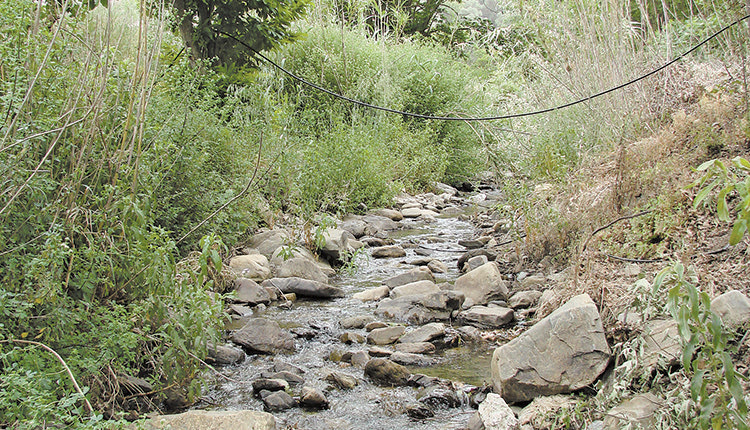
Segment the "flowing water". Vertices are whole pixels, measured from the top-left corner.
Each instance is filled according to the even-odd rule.
[[[330,406],[329,410],[307,411],[297,408],[282,412],[274,412],[278,428],[311,429],[464,429],[474,410],[467,405],[457,408],[435,410],[435,417],[422,420],[411,420],[404,412],[404,406],[415,403],[416,389],[411,387],[383,388],[369,382],[361,369],[327,360],[333,350],[346,351],[367,350],[367,345],[343,345],[337,338],[344,331],[339,328],[338,321],[346,317],[366,314],[373,315],[376,304],[363,302],[351,298],[352,294],[379,285],[384,280],[414,268],[409,262],[426,254],[445,263],[450,270],[445,274],[436,274],[436,282],[453,281],[459,276],[457,261],[465,250],[456,242],[472,237],[475,228],[468,222],[455,217],[440,217],[434,222],[407,220],[401,222],[405,229],[393,232],[389,236],[406,249],[407,257],[386,259],[372,259],[366,251],[358,256],[354,268],[339,273],[330,283],[346,291],[346,297],[327,301],[298,300],[290,310],[274,306],[253,315],[275,320],[284,328],[302,327],[316,329],[316,335],[308,340],[297,338],[297,351],[290,355],[265,356],[259,355],[249,356],[242,364],[223,368],[223,372],[233,380],[217,379],[200,407],[223,409],[248,409],[263,410],[263,403],[253,396],[250,382],[272,366],[275,360],[293,364],[305,370],[305,382],[323,390],[327,384],[322,379],[329,371],[334,370],[356,377],[360,384],[352,390],[335,389],[326,393]],[[465,345],[435,353],[436,365],[409,369],[414,373],[421,373],[476,386],[490,381],[490,358],[494,345],[483,343]],[[241,327],[245,321],[234,321],[235,328]],[[366,335],[365,330],[347,330]]]

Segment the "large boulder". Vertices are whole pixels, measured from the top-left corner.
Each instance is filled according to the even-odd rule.
[[[295,277],[315,281],[321,283],[328,283],[328,276],[315,261],[302,257],[293,257],[282,262],[276,269],[276,278],[286,278]]]
[[[386,386],[403,386],[407,385],[411,373],[405,367],[387,359],[381,358],[372,358],[365,366],[364,373],[374,382],[379,385]]]
[[[459,313],[458,318],[462,324],[469,325],[484,329],[492,329],[499,328],[513,321],[514,319],[514,313],[512,309],[496,306],[484,307],[486,306],[475,306],[470,309]]]
[[[239,255],[230,259],[229,266],[238,276],[260,282],[271,277],[270,263],[267,257],[261,254],[252,254],[248,255]]]
[[[440,288],[431,280],[423,280],[403,285],[393,288],[390,292],[390,297],[395,299],[401,297],[424,294],[429,294],[439,292]]]
[[[333,286],[320,282],[294,277],[288,278],[274,278],[264,281],[262,287],[270,287],[278,290],[285,294],[293,293],[300,297],[321,298],[326,299],[331,298],[344,297],[345,294],[341,288]]]
[[[272,354],[283,352],[291,353],[296,350],[294,339],[290,333],[280,328],[279,324],[274,321],[261,318],[253,318],[248,321],[244,327],[233,334],[230,340],[246,349],[249,353]]]
[[[435,279],[431,271],[425,267],[418,267],[408,271],[387,279],[383,283],[390,288],[394,288],[403,285],[425,280],[434,282]]]
[[[333,276],[336,272],[328,262],[319,258],[308,249],[300,246],[297,246],[285,249],[283,246],[274,251],[270,260],[270,264],[272,268],[279,268],[287,260],[294,258],[303,258],[313,262],[319,267],[326,276]]]
[[[256,283],[256,282],[250,279],[241,278],[235,280],[234,283],[236,295],[233,301],[240,303],[247,303],[251,305],[256,305],[270,302],[271,297],[267,290]]]
[[[527,401],[539,396],[571,392],[592,384],[608,365],[610,353],[599,313],[594,303],[586,293],[571,299],[564,305],[540,321],[527,331],[511,341],[495,350],[491,362],[492,379],[495,390],[509,403]]]
[[[739,291],[735,290],[731,290],[713,299],[711,303],[711,309],[720,316],[724,324],[730,328],[734,328],[750,322],[750,299],[745,295]]]
[[[508,292],[507,282],[502,279],[502,276],[496,264],[490,262],[479,267],[463,275],[456,280],[454,286],[455,290],[463,292],[466,298],[464,304],[464,308],[469,308],[475,305],[482,305],[496,299],[507,300]]]
[[[377,314],[393,319],[419,325],[437,321],[444,321],[449,319],[453,310],[459,309],[463,300],[463,295],[454,291],[442,291],[429,294],[413,295],[401,297],[394,299],[387,298],[380,301],[376,309]]]
[[[142,426],[147,430],[177,429],[190,430],[220,429],[225,430],[276,430],[276,419],[270,414],[265,412],[245,410],[233,411],[217,411],[191,410],[180,414],[156,416],[146,421]]]

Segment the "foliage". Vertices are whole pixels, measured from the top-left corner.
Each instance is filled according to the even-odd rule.
[[[174,0],[173,5],[179,33],[195,59],[217,59],[219,64],[232,64],[243,65],[254,61],[254,54],[244,47],[243,43],[249,45],[257,52],[268,50],[295,39],[297,35],[291,28],[292,23],[303,15],[308,2],[303,0]]]
[[[678,324],[680,337],[684,347],[682,354],[682,366],[691,374],[690,393],[699,411],[699,428],[704,429],[729,428],[748,429],[748,410],[740,380],[744,376],[735,370],[730,351],[730,336],[722,324],[720,317],[712,311],[710,297],[697,288],[698,279],[693,269],[687,268],[681,263],[677,262],[658,273],[653,284],[653,295],[660,294],[660,289],[668,289],[668,307],[669,311]]]
[[[701,187],[694,200],[693,206],[697,208],[715,189],[719,189],[717,196],[717,214],[720,221],[731,222],[729,206],[727,200],[735,191],[739,199],[736,208],[737,214],[729,239],[729,245],[735,245],[740,242],[750,227],[750,162],[746,159],[738,156],[734,158],[728,167],[724,162],[716,159],[705,162],[697,168],[697,172],[705,172],[702,177],[696,180],[690,187]]]

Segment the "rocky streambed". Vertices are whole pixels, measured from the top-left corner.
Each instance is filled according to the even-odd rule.
[[[162,418],[173,427],[208,426],[219,428],[379,429],[500,429],[533,428],[534,418],[574,403],[570,398],[556,394],[591,389],[611,363],[611,353],[596,305],[587,294],[579,294],[560,305],[551,287],[562,274],[530,274],[520,271],[511,254],[503,251],[513,234],[514,221],[482,214],[481,209],[498,204],[499,194],[491,189],[464,196],[448,186],[441,186],[443,193],[400,197],[394,207],[340,220],[335,227],[321,230],[315,254],[301,245],[290,232],[278,228],[257,234],[230,264],[237,276],[226,345],[215,346],[209,361],[220,366],[223,377],[217,377],[202,401],[190,413]],[[650,321],[640,365],[652,366],[659,362],[676,361],[681,351],[673,321]],[[626,403],[617,413],[627,418],[647,416],[658,400],[633,398],[633,412]],[[613,413],[609,422],[599,422],[600,428],[618,428],[620,423]],[[547,308],[556,303],[541,319],[536,316],[537,310]],[[511,410],[508,404],[526,406]]]

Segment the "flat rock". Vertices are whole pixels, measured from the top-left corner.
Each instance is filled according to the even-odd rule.
[[[432,280],[422,280],[403,285],[393,288],[390,292],[390,297],[396,299],[400,297],[415,295],[435,293],[440,291],[440,289]]]
[[[735,290],[731,290],[715,298],[711,302],[711,309],[719,315],[726,326],[730,328],[738,327],[750,322],[750,299],[740,291]]]
[[[655,412],[664,404],[663,400],[650,393],[636,395],[618,406],[608,411],[604,419],[604,428],[608,430],[616,430],[629,425],[641,428],[651,428],[655,423]]]
[[[373,358],[366,364],[364,372],[372,381],[379,385],[386,386],[403,386],[407,385],[409,379],[410,373],[405,367],[385,358]]]
[[[433,259],[427,264],[427,267],[431,272],[436,273],[441,273],[439,274],[447,273],[448,269],[447,265],[441,261]]]
[[[325,381],[338,388],[347,390],[355,388],[359,384],[356,378],[352,376],[342,373],[343,372],[332,371],[327,374],[324,378]]]
[[[364,328],[364,326],[373,321],[374,321],[374,317],[371,315],[360,315],[344,318],[339,322],[340,327],[344,329],[359,329]]]
[[[439,321],[444,321],[449,319],[453,310],[458,309],[463,301],[463,296],[457,292],[449,291],[441,291],[439,292],[430,294],[406,296],[395,299],[384,299],[379,302],[375,313],[393,319],[419,325]]]
[[[281,379],[276,379],[260,378],[253,381],[252,384],[254,392],[259,393],[264,390],[271,391],[276,391],[285,390],[289,389],[289,384],[287,380]]]
[[[370,251],[373,258],[397,258],[405,256],[406,254],[405,250],[401,246],[395,245],[391,245],[374,248]]]
[[[265,287],[272,287],[277,289],[286,294],[293,293],[300,297],[319,298],[326,299],[331,298],[344,297],[345,294],[341,288],[318,282],[295,277],[288,278],[274,278],[264,281],[262,285]]]
[[[405,326],[398,325],[375,329],[370,332],[367,337],[367,343],[375,345],[385,345],[395,343],[403,334],[405,330]]]
[[[220,429],[225,430],[276,430],[276,424],[275,418],[267,412],[245,410],[235,411],[217,411],[191,410],[180,414],[155,416],[144,423],[144,428],[148,430],[165,430],[170,429],[193,430]]]
[[[682,355],[683,348],[680,342],[679,329],[677,323],[673,318],[666,320],[655,320],[649,321],[645,324],[642,336],[645,342],[640,364],[646,368],[651,368],[660,363],[664,365],[670,366],[678,364]]]
[[[403,334],[399,340],[402,343],[414,343],[429,342],[443,336],[445,333],[446,326],[442,323],[430,323],[410,331]]]
[[[349,344],[355,343],[359,344],[367,342],[364,336],[358,333],[352,332],[346,332],[339,335],[339,339],[342,343]]]
[[[412,342],[408,343],[399,343],[394,346],[394,349],[399,352],[402,352],[416,354],[432,354],[436,352],[436,348],[435,345],[429,342]]]
[[[382,286],[372,288],[353,294],[352,298],[360,300],[364,302],[381,300],[383,298],[387,297],[390,293],[390,288],[384,285]]]
[[[376,215],[380,216],[385,217],[393,221],[400,221],[404,218],[400,211],[392,209],[387,209],[379,209],[373,212],[375,216]]]
[[[514,320],[514,314],[513,310],[508,308],[491,306],[492,307],[479,306],[475,306],[470,309],[459,313],[458,318],[462,324],[470,325],[484,329],[491,329],[503,327]]]
[[[396,351],[388,358],[392,361],[399,364],[407,366],[427,366],[433,364],[433,360],[430,359],[420,354],[404,352],[400,351]]]
[[[366,364],[371,358],[367,351],[355,351],[352,355],[350,362],[354,367],[364,368]]]
[[[537,323],[527,331],[494,351],[491,363],[492,378],[495,391],[501,393],[504,399],[509,402],[527,401],[539,396],[550,395],[571,392],[592,384],[608,365],[610,352],[596,305],[586,293],[572,298],[564,305]]]
[[[328,276],[320,267],[317,263],[309,259],[302,257],[294,257],[282,262],[276,269],[276,278],[300,278],[315,281],[321,283],[328,283]]]
[[[466,300],[463,306],[467,308],[474,305],[482,305],[496,299],[506,300],[508,295],[508,289],[506,281],[504,281],[496,264],[492,263],[487,263],[463,275],[456,280],[454,286],[455,290],[460,291],[465,295]]]
[[[248,242],[248,246],[256,250],[270,261],[275,251],[289,241],[289,236],[287,232],[283,230],[271,230],[265,232],[259,233],[253,236]]]
[[[248,321],[244,327],[233,334],[231,340],[235,343],[241,346],[251,353],[272,354],[283,352],[290,353],[296,350],[294,339],[290,333],[280,328],[279,324],[274,321],[261,318],[253,318]]]
[[[418,267],[392,277],[384,281],[383,283],[390,288],[394,288],[400,286],[424,280],[435,282],[435,279],[431,272],[428,268]]]

